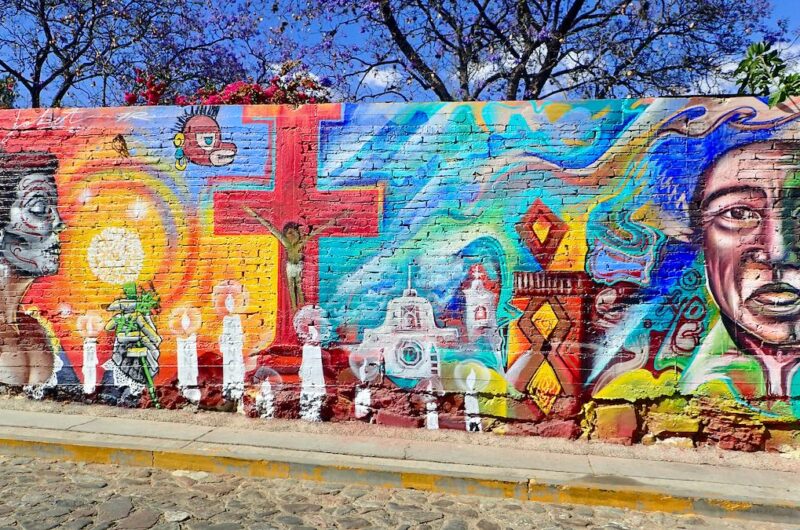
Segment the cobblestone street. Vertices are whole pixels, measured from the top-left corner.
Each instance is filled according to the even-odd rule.
[[[478,497],[435,494],[409,490],[394,490],[287,480],[251,479],[200,472],[151,470],[145,468],[77,463],[4,456],[0,455],[3,472],[0,476],[0,530],[7,528],[46,530],[51,528],[80,529],[163,529],[220,530],[286,528],[329,528],[360,529],[365,528],[478,530],[570,528],[620,529],[689,528],[729,529],[744,528],[778,529],[786,526],[763,523],[639,512],[613,508],[544,504]]]

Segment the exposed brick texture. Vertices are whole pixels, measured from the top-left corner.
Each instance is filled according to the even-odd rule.
[[[571,102],[350,104],[292,107],[250,106],[0,111],[0,383],[36,398],[72,399],[131,407],[199,407],[250,416],[255,422],[275,417],[311,421],[363,421],[395,426],[457,429],[632,443],[712,444],[738,450],[793,450],[797,446],[800,382],[800,126],[791,106],[772,109],[756,98],[693,98]]]

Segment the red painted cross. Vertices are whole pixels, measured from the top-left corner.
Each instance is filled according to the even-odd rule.
[[[333,224],[307,241],[303,253],[302,287],[306,304],[317,304],[319,295],[319,237],[354,236],[377,236],[381,207],[381,190],[376,187],[337,191],[321,191],[317,189],[318,153],[321,120],[341,120],[341,104],[328,104],[315,106],[303,106],[293,110],[290,106],[270,107],[257,107],[246,110],[259,114],[250,118],[274,118],[276,135],[275,147],[277,152],[274,191],[227,191],[214,193],[214,225],[216,234],[260,234],[269,232],[256,219],[246,213],[244,206],[251,208],[280,231],[290,222],[298,223],[305,231],[331,223]],[[297,338],[294,329],[286,272],[286,252],[281,244],[278,286],[278,308],[276,336],[273,345],[297,345]]]

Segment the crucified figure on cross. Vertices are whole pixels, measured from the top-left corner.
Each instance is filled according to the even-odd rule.
[[[286,262],[285,268],[292,312],[296,312],[298,308],[304,305],[304,297],[302,285],[302,278],[304,251],[307,242],[332,226],[342,217],[351,213],[351,210],[345,210],[323,225],[316,228],[309,226],[309,233],[304,236],[301,232],[301,225],[295,222],[289,222],[284,225],[283,230],[279,230],[271,223],[248,206],[243,206],[244,210],[262,225],[267,228],[272,235],[277,238],[285,250]]]

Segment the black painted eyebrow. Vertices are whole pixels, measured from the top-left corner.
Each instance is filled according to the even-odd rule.
[[[36,200],[44,199],[52,203],[57,200],[57,194],[54,190],[46,189],[43,187],[36,187],[38,188],[24,190],[22,195],[17,198],[23,206],[25,206]]]
[[[725,195],[737,193],[757,193],[763,197],[767,197],[762,188],[746,185],[740,185],[736,186],[733,186],[722,188],[713,192],[703,199],[700,206],[703,210],[711,202],[720,197]]]
[[[33,203],[40,201],[45,201],[49,205],[56,204],[55,198],[49,195],[41,194],[34,194],[29,197],[25,197],[21,202],[21,207],[27,207]]]

